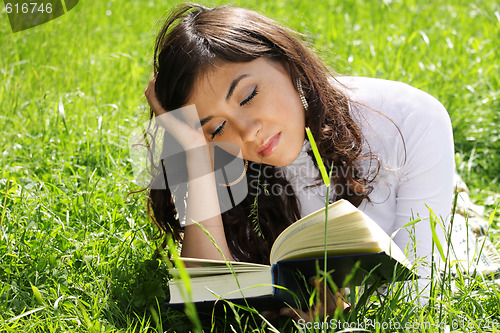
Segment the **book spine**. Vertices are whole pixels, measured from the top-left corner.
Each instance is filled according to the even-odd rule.
[[[301,309],[306,309],[307,307],[309,296],[309,292],[307,287],[307,283],[303,277],[298,274],[298,271],[291,269],[285,265],[278,263],[272,266],[272,268],[274,291],[273,297],[279,300],[289,306]]]

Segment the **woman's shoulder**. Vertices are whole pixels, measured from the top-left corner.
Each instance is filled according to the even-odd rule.
[[[361,77],[346,77],[337,77],[331,82],[339,86],[349,98],[351,102],[351,107],[355,106],[355,108],[362,112],[364,117],[369,116],[369,113],[375,111],[384,115],[389,118],[398,125],[402,125],[408,121],[416,122],[441,121],[449,123],[449,117],[447,112],[443,105],[433,96],[421,90],[402,82],[375,78]]]
[[[448,145],[453,142],[451,122],[447,111],[439,101],[428,93],[402,82],[362,77],[339,77],[334,84],[338,85],[339,89],[343,90],[349,99],[351,115],[362,131],[368,149],[379,156],[384,165],[390,168],[398,168],[404,165],[417,151],[429,151],[429,145]]]

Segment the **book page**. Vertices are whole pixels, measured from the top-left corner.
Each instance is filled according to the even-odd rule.
[[[253,272],[249,272],[238,274],[237,281],[233,275],[195,277],[190,279],[192,294],[190,299],[185,299],[181,296],[185,293],[185,286],[181,280],[171,280],[169,283],[171,297],[169,303],[183,303],[187,301],[199,302],[216,300],[220,297],[226,299],[239,299],[243,297],[252,297],[272,295],[273,291],[272,278],[269,266],[263,266],[267,269],[261,271]]]
[[[195,265],[195,267],[186,267],[185,269],[191,277],[218,275],[227,275],[232,273],[226,262],[222,260],[216,260],[193,258],[189,258],[181,257],[180,259],[186,264]],[[232,267],[232,270],[236,273],[252,272],[259,271],[269,271],[270,267],[269,265],[265,265],[245,262],[239,262],[232,261],[228,262]],[[169,269],[170,274],[177,278],[178,275],[178,268]]]
[[[273,253],[283,246],[280,244],[287,239],[295,235],[301,235],[304,230],[318,224],[322,225],[324,230],[324,221],[325,217],[324,215],[325,209],[321,209],[302,218],[288,227],[278,236],[273,245],[271,252],[271,263],[275,263]],[[357,210],[355,207],[345,200],[339,200],[329,205],[328,210],[328,218],[331,220],[348,214]]]
[[[383,230],[378,224],[347,201],[340,200],[328,206],[327,251],[329,255],[363,254],[380,252],[384,252],[405,265],[410,265],[405,255]],[[271,263],[293,258],[310,258],[324,252],[325,246],[325,208],[305,217],[284,230],[276,240],[271,251]]]

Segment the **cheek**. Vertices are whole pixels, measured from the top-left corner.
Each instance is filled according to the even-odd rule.
[[[304,117],[302,104],[298,103],[295,100],[295,96],[290,96],[287,98],[282,98],[276,99],[270,102],[263,108],[264,112],[262,113],[262,117],[271,119],[276,122],[283,124],[288,124],[292,122],[296,122]]]
[[[226,134],[223,139],[220,140],[224,142],[224,143],[233,146],[233,151],[237,151],[240,156],[243,154],[243,157],[248,156],[248,153],[238,133],[237,133],[231,128],[230,130],[226,131]],[[237,154],[232,154],[235,155]]]
[[[280,116],[281,120],[285,125],[285,126],[291,130],[303,132],[305,125],[305,111],[303,105],[299,100],[298,103],[295,101],[287,105],[286,111]]]

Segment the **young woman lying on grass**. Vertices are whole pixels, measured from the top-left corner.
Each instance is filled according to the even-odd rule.
[[[187,221],[197,221],[207,229],[227,259],[268,264],[271,245],[281,231],[300,218],[325,206],[326,193],[305,132],[305,127],[310,127],[328,172],[332,171],[330,201],[346,199],[367,214],[390,235],[417,217],[428,219],[415,225],[412,232],[402,228],[393,239],[402,250],[408,246],[415,251],[410,258],[430,258],[432,244],[431,227],[428,220],[430,207],[437,216],[445,219],[451,212],[454,165],[453,140],[450,119],[444,107],[433,97],[404,83],[368,78],[336,76],[293,32],[250,10],[230,7],[208,8],[196,5],[186,5],[176,8],[163,26],[156,42],[154,58],[154,77],[145,92],[152,109],[151,116],[161,116],[161,123],[185,150],[188,175]],[[184,227],[178,217],[170,189],[150,189],[149,202],[157,226],[165,233],[182,243],[182,256],[215,259],[222,258],[210,239],[199,226],[188,223]],[[234,208],[220,213],[217,192],[218,184],[213,175],[208,142],[228,142],[238,146],[247,165],[248,196]],[[195,105],[202,127],[194,128],[168,113],[191,105]],[[258,228],[252,215],[253,202],[258,191]],[[255,180],[260,172],[260,185],[268,190],[258,190]],[[290,317],[307,316],[304,312],[294,312]],[[425,276],[426,268],[420,267],[419,273]]]

